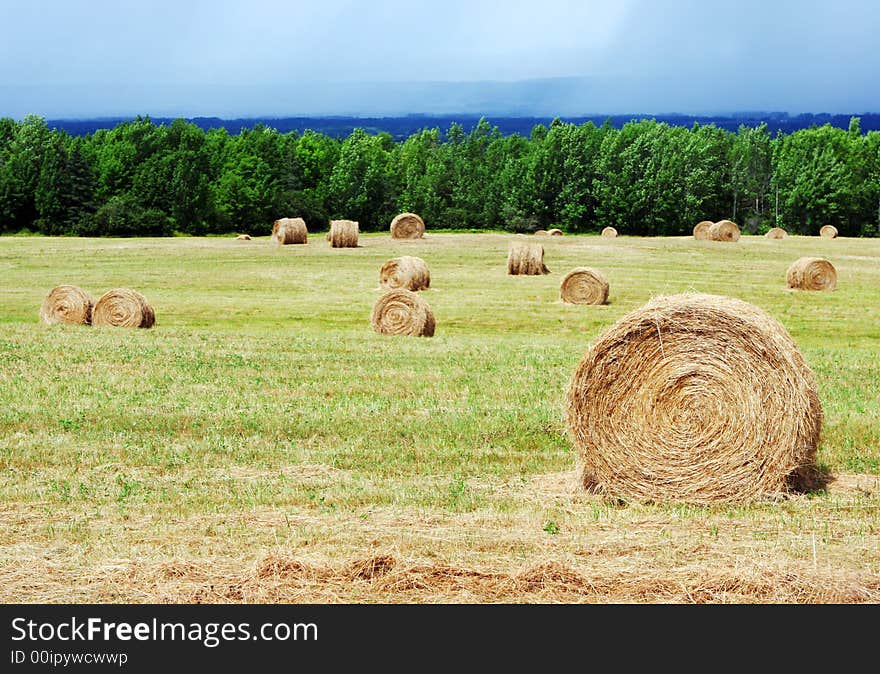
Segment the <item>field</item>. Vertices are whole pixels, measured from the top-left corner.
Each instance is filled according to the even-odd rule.
[[[304,246],[275,246],[265,237],[243,242],[228,238],[108,239],[0,237],[0,601],[8,603],[568,602],[877,603],[880,590],[880,240],[742,237],[736,244],[656,238],[542,237],[549,276],[508,277],[505,264],[510,234],[429,233],[422,241],[394,241],[386,234],[362,235],[358,249],[332,249],[319,232]],[[818,460],[828,482],[818,491],[755,505],[703,507],[606,501],[574,489],[574,456],[563,418],[565,387],[581,356],[601,330],[654,295],[694,290],[734,296],[758,305],[785,324],[816,374],[825,417]],[[437,318],[434,338],[381,337],[369,328],[381,263],[400,254],[420,255],[430,266],[433,287],[424,293]],[[121,285],[140,290],[156,309],[156,326],[151,330],[41,325],[37,312],[48,289],[67,282],[98,295]],[[596,308],[560,303],[558,282],[575,266],[599,267],[611,281],[610,304]],[[838,270],[835,292],[787,291],[784,271],[804,254],[828,258]]]

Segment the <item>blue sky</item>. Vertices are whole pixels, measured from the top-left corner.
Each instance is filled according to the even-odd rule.
[[[511,106],[524,113],[565,115],[640,112],[715,113],[748,110],[857,113],[880,110],[880,0],[739,0],[662,0],[501,2],[480,0],[408,1],[153,0],[149,3],[124,0],[0,0],[0,116],[82,117],[120,114],[242,116],[316,114],[400,114],[426,112],[498,111]],[[559,78],[545,97],[540,87],[509,84],[539,78]]]

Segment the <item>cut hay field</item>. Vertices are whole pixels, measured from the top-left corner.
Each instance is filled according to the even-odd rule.
[[[0,601],[7,603],[569,602],[872,603],[880,602],[880,240],[752,237],[726,244],[681,238],[542,237],[548,276],[507,276],[508,234],[442,234],[429,232],[425,240],[395,241],[387,234],[360,234],[360,247],[333,249],[320,232],[305,245],[275,246],[267,237],[138,239],[0,237]],[[610,502],[574,491],[574,455],[564,424],[565,388],[586,348],[606,326],[656,295],[687,291],[727,294],[758,305],[786,326],[816,374],[825,420],[817,458],[828,479],[823,489],[776,502],[710,506]],[[403,254],[423,257],[431,271],[431,289],[423,292],[437,319],[434,338],[379,336],[369,326],[382,262]],[[133,287],[151,302],[157,318],[152,330],[42,325],[37,315],[44,295],[57,284],[76,284],[97,298],[112,287]],[[559,283],[568,270],[595,266],[609,279],[609,305],[573,306],[559,302]],[[786,269],[802,256],[825,257],[838,269],[837,291],[787,291]]]

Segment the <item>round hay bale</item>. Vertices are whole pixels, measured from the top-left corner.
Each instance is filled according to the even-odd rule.
[[[359,222],[350,220],[331,220],[328,238],[332,247],[337,248],[351,247],[355,249],[358,245],[359,231]]]
[[[562,236],[563,234],[562,230],[561,230],[557,228],[554,228],[547,231],[547,234],[551,236]]]
[[[599,271],[591,268],[580,267],[574,269],[564,276],[560,285],[560,295],[563,302],[571,304],[599,305],[607,303],[609,291],[609,284],[606,277]]]
[[[580,481],[585,487],[605,495],[644,502],[675,501],[698,503],[752,501],[806,486],[815,475],[815,455],[823,416],[814,376],[794,341],[782,325],[758,307],[731,297],[691,293],[658,297],[620,319],[592,344],[573,373],[567,392],[567,426],[576,450]]]
[[[397,215],[392,221],[390,225],[390,231],[392,239],[415,239],[424,237],[425,225],[421,217],[413,213],[406,212]]]
[[[381,267],[379,273],[380,287],[387,289],[405,288],[413,292],[430,288],[430,273],[426,263],[422,258],[411,256],[402,256],[386,261]]]
[[[694,226],[693,231],[693,237],[697,240],[710,240],[709,234],[709,230],[715,222],[709,221],[701,221]]]
[[[607,237],[612,238],[618,236],[618,232],[614,227],[606,226],[601,232],[601,237]]]
[[[514,241],[509,244],[507,263],[507,274],[512,275],[539,275],[548,274],[549,270],[543,263],[544,248],[541,244],[524,241]]]
[[[539,229],[534,232],[534,235],[539,236],[537,235],[543,236],[548,235],[548,234],[547,230]]]
[[[90,295],[77,286],[69,285],[59,285],[49,291],[42,302],[39,312],[40,321],[48,325],[59,323],[86,325],[91,325],[94,302]]]
[[[734,242],[738,241],[740,237],[740,230],[737,224],[729,220],[722,220],[711,225],[708,231],[709,239],[713,241]]]
[[[282,218],[274,221],[271,240],[280,245],[295,244],[307,244],[307,227],[304,218]]]
[[[119,288],[108,291],[98,299],[94,306],[92,320],[93,325],[98,326],[149,328],[155,324],[155,312],[143,295],[136,291],[128,288]]]
[[[824,291],[833,291],[836,287],[837,276],[835,267],[825,259],[813,257],[802,257],[791,264],[786,273],[787,286],[794,289]]]
[[[435,327],[435,321],[433,313],[429,305],[419,294],[403,288],[398,288],[387,292],[379,298],[374,305],[371,316],[371,324],[374,330],[380,334],[418,336],[430,337],[434,335]]]
[[[251,236],[247,234],[241,234],[236,237],[236,240],[248,241],[251,240]]]
[[[837,228],[831,225],[825,225],[820,228],[820,236],[824,238],[837,238],[838,234]]]
[[[788,237],[786,230],[778,227],[773,227],[764,234],[765,238],[777,240],[780,240]]]

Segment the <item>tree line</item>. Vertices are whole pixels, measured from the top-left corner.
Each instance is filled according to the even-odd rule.
[[[857,116],[846,130],[827,125],[773,134],[765,124],[728,131],[712,125],[674,126],[646,118],[615,128],[609,124],[554,122],[534,125],[528,137],[516,133],[504,136],[483,118],[471,130],[453,122],[446,131],[427,127],[398,142],[386,133],[370,134],[359,128],[342,139],[311,131],[282,133],[261,123],[232,135],[222,128],[205,131],[182,119],[157,125],[146,116],[80,137],[52,128],[39,116],[0,119],[0,233],[33,232],[49,235],[116,236],[228,233],[268,234],[277,217],[304,217],[311,232],[326,229],[330,219],[356,219],[363,231],[385,230],[397,212],[417,212],[431,229],[503,230],[521,232],[558,227],[569,232],[596,232],[609,225],[626,235],[687,235],[698,221],[731,219],[747,232],[760,233],[776,225],[792,233],[815,234],[823,224],[834,225],[843,236],[877,236],[880,231],[880,131],[861,132]]]

